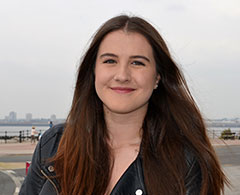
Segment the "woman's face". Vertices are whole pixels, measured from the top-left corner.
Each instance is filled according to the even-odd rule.
[[[95,86],[97,94],[103,103],[104,109],[116,113],[122,114],[137,111],[141,111],[146,112],[149,100],[156,85],[160,78],[156,71],[156,66],[151,45],[150,45],[145,37],[139,33],[131,32],[126,32],[122,30],[117,30],[106,35],[102,42],[101,42],[97,56],[95,70]]]

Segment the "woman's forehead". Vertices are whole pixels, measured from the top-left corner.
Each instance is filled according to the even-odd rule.
[[[152,48],[147,39],[141,34],[137,32],[127,32],[122,30],[118,30],[109,33],[105,36],[101,43],[99,47],[98,54],[108,52],[127,53],[135,55],[139,55],[140,54],[145,55],[152,56]]]

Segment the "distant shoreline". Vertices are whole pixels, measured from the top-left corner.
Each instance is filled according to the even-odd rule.
[[[11,122],[9,123],[0,123],[0,126],[49,126],[49,122]],[[207,128],[236,128],[240,128],[240,123],[206,123]],[[64,120],[59,120],[56,122],[54,122],[54,126],[56,124],[63,123],[66,121]]]
[[[49,126],[49,124],[47,123],[7,123],[9,124],[5,123],[7,124],[0,124],[0,126]]]
[[[208,123],[206,124],[207,128],[210,127],[226,128],[239,128],[240,127],[240,123]]]
[[[44,120],[33,119],[35,120],[27,121],[22,120],[18,121],[0,121],[0,126],[48,126],[50,125],[50,121],[52,120],[48,119],[42,119]],[[65,123],[66,119],[57,119],[52,121],[54,125],[61,123]]]

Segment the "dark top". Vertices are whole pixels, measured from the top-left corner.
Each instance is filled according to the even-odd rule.
[[[56,195],[60,193],[58,191],[59,187],[58,183],[53,176],[55,176],[53,164],[47,163],[46,160],[54,156],[57,150],[59,142],[61,138],[64,128],[64,124],[60,124],[53,127],[45,132],[38,143],[34,152],[31,164],[28,170],[28,173],[21,187],[19,195]],[[138,155],[136,159],[134,160],[121,177],[113,189],[110,195],[147,195],[145,187],[141,155]],[[200,194],[201,184],[201,170],[197,161],[193,154],[189,152],[186,152],[186,159],[187,165],[189,169],[185,179],[185,183],[187,191],[186,194],[189,195],[196,195]]]

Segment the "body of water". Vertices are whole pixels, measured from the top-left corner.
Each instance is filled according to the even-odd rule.
[[[32,126],[0,126],[0,136],[4,136],[5,135],[5,131],[7,131],[7,135],[10,136],[19,136],[19,132],[22,131],[24,131],[25,136],[27,132],[31,134],[31,132]],[[45,132],[48,128],[49,130],[49,126],[35,126],[35,130],[40,133],[41,131],[41,133]]]
[[[28,129],[28,133],[31,133],[31,126],[0,126],[0,136],[4,136],[5,135],[5,131],[7,131],[7,134],[10,136],[19,136],[19,132],[22,131],[24,131],[25,135]],[[212,127],[208,127],[208,134],[210,138],[218,138],[223,130],[228,129],[228,127]],[[36,131],[40,132],[42,133],[48,129],[49,129],[49,126],[35,126]],[[240,135],[240,127],[229,127],[231,130],[231,131],[236,133],[236,135]]]

